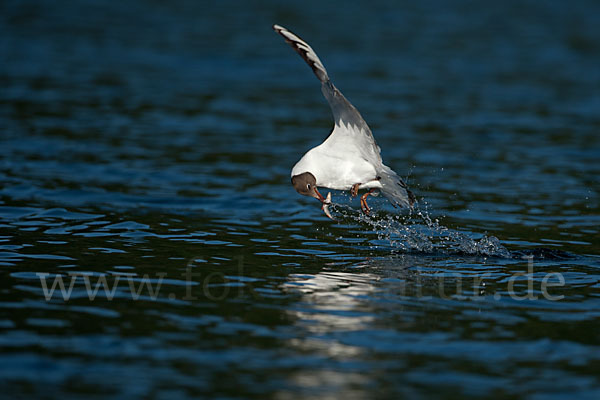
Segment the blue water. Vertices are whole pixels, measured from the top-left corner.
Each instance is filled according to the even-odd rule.
[[[378,1],[355,5],[340,1],[287,3],[273,1],[247,2],[146,1],[108,2],[77,0],[66,2],[5,0],[0,7],[0,387],[7,398],[471,398],[600,399],[600,3],[592,1],[414,2],[406,4]],[[403,176],[417,196],[419,205],[411,214],[392,209],[381,196],[371,199],[372,217],[361,216],[358,200],[333,191],[335,223],[325,218],[317,201],[297,195],[289,183],[289,170],[302,154],[327,136],[332,125],[329,109],[309,68],[270,28],[276,22],[298,33],[316,49],[334,82],[365,117],[382,149],[383,160]]]

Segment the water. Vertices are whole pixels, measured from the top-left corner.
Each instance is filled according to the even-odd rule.
[[[432,1],[401,5],[377,1],[361,6],[339,2],[305,2],[301,4],[173,1],[100,2],[79,0],[61,4],[49,1],[4,1],[0,7],[0,274],[0,383],[7,397],[248,398],[469,398],[598,398],[600,394],[600,196],[598,192],[600,171],[600,7],[593,1],[500,2],[496,4]],[[357,200],[334,191],[336,223],[326,219],[315,200],[297,196],[289,182],[289,170],[304,151],[320,142],[331,129],[330,113],[308,68],[269,27],[276,22],[296,31],[316,48],[337,87],[359,108],[374,131],[386,162],[405,177],[420,201],[413,214],[397,213],[380,197],[372,199],[373,218],[361,217]],[[60,286],[46,299],[60,276],[69,299],[64,301]]]

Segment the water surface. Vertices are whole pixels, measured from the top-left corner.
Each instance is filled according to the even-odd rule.
[[[431,1],[400,5],[376,1],[360,7],[342,2],[307,2],[301,4],[171,1],[100,2],[80,0],[58,5],[50,1],[4,1],[0,7],[0,85],[0,385],[9,397],[248,398],[400,398],[598,398],[600,391],[600,198],[599,194],[600,156],[600,7],[593,1],[504,2],[496,4]],[[331,127],[330,112],[308,67],[270,28],[276,22],[299,33],[317,50],[337,87],[357,106],[373,130],[386,163],[403,175],[420,200],[412,215],[392,209],[381,197],[369,201],[376,212],[370,217],[360,216],[358,200],[334,191],[336,222],[326,219],[316,201],[296,195],[289,182],[289,171],[302,153],[325,138]],[[68,301],[58,285],[49,293],[60,276]]]

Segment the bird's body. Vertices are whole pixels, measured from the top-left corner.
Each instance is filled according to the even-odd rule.
[[[350,190],[357,183],[359,183],[359,189],[369,189],[374,188],[381,189],[382,185],[377,178],[378,176],[376,167],[371,163],[361,158],[356,152],[356,147],[348,143],[337,144],[327,141],[308,151],[295,165],[292,170],[291,176],[295,176],[305,172],[310,172],[315,176],[317,186],[337,190]]]
[[[350,190],[354,196],[361,189],[368,189],[367,193],[361,197],[361,206],[366,213],[370,210],[366,203],[366,197],[378,188],[394,206],[412,207],[415,198],[406,185],[392,169],[383,164],[379,147],[376,143],[370,129],[358,111],[332,83],[321,61],[312,48],[303,40],[288,30],[278,25],[274,25],[274,29],[294,48],[308,64],[320,81],[323,94],[330,105],[334,119],[334,129],[325,141],[307,152],[294,166],[291,173],[293,186],[301,194],[314,197],[326,205],[326,199],[318,192],[317,187],[323,187],[336,190]]]

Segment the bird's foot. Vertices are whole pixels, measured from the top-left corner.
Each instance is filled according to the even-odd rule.
[[[367,203],[366,200],[361,197],[361,208],[363,212],[367,215],[371,214],[370,213],[370,208]]]
[[[356,183],[351,187],[350,192],[352,197],[356,197],[358,194],[360,183]]]
[[[372,194],[375,190],[376,189],[371,189],[360,198],[361,206],[362,211],[367,215],[369,215],[371,210],[366,201],[367,197]]]

